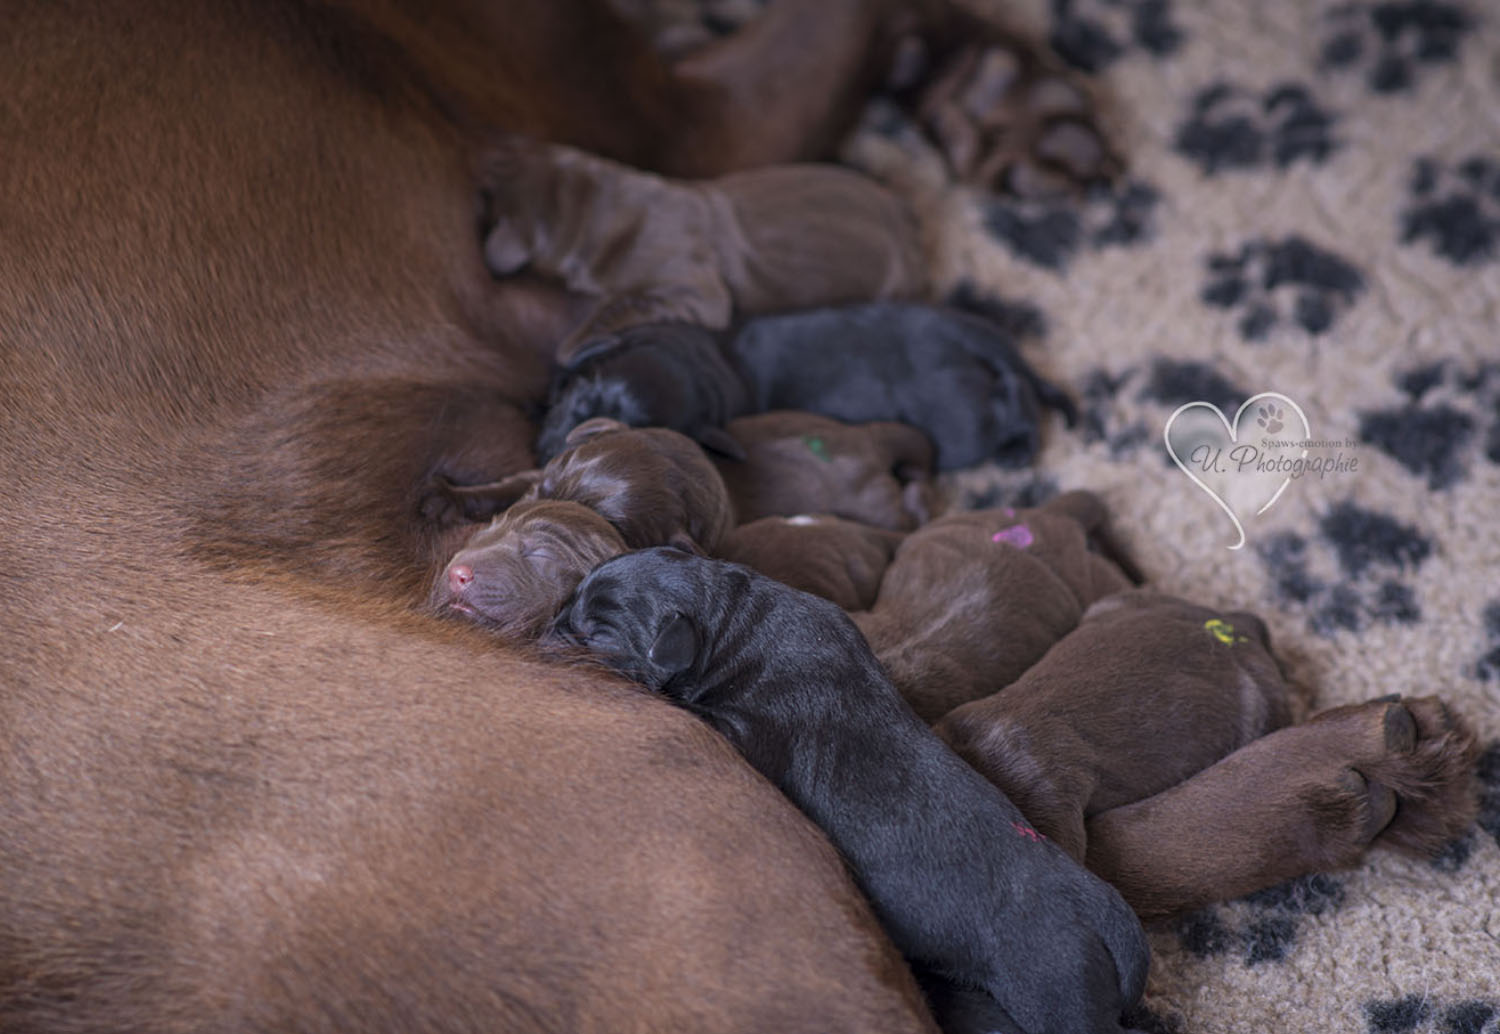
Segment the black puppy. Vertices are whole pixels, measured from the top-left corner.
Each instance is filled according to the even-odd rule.
[[[1121,1031],[1121,1014],[1138,1002],[1149,960],[1143,929],[1119,895],[1035,831],[1005,796],[955,756],[912,712],[883,673],[857,629],[838,607],[737,565],[659,547],[617,557],[592,570],[554,621],[552,635],[595,652],[613,667],[703,717],[819,825],[839,848],[896,944],[923,975],[941,980],[934,1002],[965,1028],[1077,1033]]]
[[[701,327],[687,324],[641,324],[590,344],[560,376],[537,441],[538,462],[544,463],[560,452],[571,429],[592,417],[606,416],[636,427],[664,427],[679,431],[715,452],[741,460],[745,455],[743,448],[722,428],[727,421],[748,411],[748,394],[738,375],[726,360],[714,335]]]
[[[1077,417],[1073,404],[1062,391],[1039,377],[1023,359],[1005,330],[982,316],[934,305],[882,302],[749,320],[731,341],[727,351],[750,391],[752,408],[806,410],[849,422],[900,421],[923,429],[935,444],[938,469],[955,469],[992,459],[1010,467],[1028,464],[1039,447],[1038,402],[1062,411],[1070,426]]]

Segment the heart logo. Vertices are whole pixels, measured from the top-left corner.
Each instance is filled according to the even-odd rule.
[[[1268,434],[1274,435],[1285,428],[1289,410],[1300,420],[1302,427],[1301,441],[1310,439],[1310,426],[1303,411],[1293,400],[1277,392],[1263,392],[1246,400],[1237,411],[1232,423],[1216,405],[1205,401],[1195,401],[1182,405],[1168,418],[1163,432],[1166,448],[1174,463],[1228,515],[1238,534],[1238,541],[1227,548],[1234,550],[1242,548],[1246,541],[1243,525],[1233,506],[1213,487],[1197,475],[1191,467],[1183,461],[1174,447],[1171,436],[1173,426],[1181,416],[1194,410],[1205,410],[1217,416],[1231,442],[1238,446],[1240,420],[1253,404],[1263,403],[1257,410],[1256,423]],[[1292,480],[1292,476],[1287,474],[1264,504],[1254,511],[1255,517],[1265,513],[1276,503]],[[1210,448],[1201,444],[1189,455],[1196,460],[1200,450]],[[1243,449],[1255,449],[1248,445],[1231,451],[1231,456]],[[1308,450],[1302,447],[1299,458],[1306,458]],[[1207,472],[1209,464],[1205,461],[1199,465]],[[1277,400],[1268,404],[1262,400]]]

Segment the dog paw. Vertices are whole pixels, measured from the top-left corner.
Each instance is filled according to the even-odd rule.
[[[1462,721],[1438,697],[1402,698],[1393,696],[1324,712],[1311,719],[1306,728],[1326,737],[1323,755],[1332,772],[1308,772],[1309,777],[1326,779],[1321,787],[1309,787],[1302,799],[1323,819],[1322,828],[1354,849],[1376,842],[1424,856],[1439,851],[1473,821],[1477,806],[1473,776],[1477,759],[1477,741]]]
[[[1076,193],[1114,178],[1121,166],[1102,129],[1091,92],[1081,77],[1063,68],[1050,52],[995,32],[980,30],[972,41],[940,56],[909,104],[913,116],[941,150],[954,176],[962,181],[1024,198],[1041,198]]]

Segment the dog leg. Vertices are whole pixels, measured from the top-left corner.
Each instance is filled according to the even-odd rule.
[[[1142,918],[1163,918],[1215,901],[1237,897],[1307,873],[1356,865],[1370,844],[1383,843],[1416,853],[1433,852],[1463,830],[1474,818],[1473,773],[1477,749],[1473,734],[1437,697],[1426,697],[1379,700],[1328,710],[1302,725],[1281,729],[1251,743],[1175,787],[1146,800],[1099,814],[1087,822],[1086,866],[1117,887]]]

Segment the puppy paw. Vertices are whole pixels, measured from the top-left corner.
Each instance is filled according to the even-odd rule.
[[[1307,725],[1328,735],[1326,758],[1339,766],[1328,783],[1304,797],[1327,821],[1328,831],[1341,833],[1351,847],[1380,842],[1412,853],[1430,854],[1441,849],[1473,821],[1477,806],[1473,777],[1477,758],[1477,742],[1464,723],[1437,697],[1409,698],[1390,697],[1321,713]]]
[[[954,176],[959,180],[1023,198],[1040,198],[1075,193],[1113,178],[1122,167],[1101,127],[1095,102],[1083,78],[1067,70],[1045,49],[990,30],[978,29],[965,44],[938,58],[926,82],[908,102],[913,115],[943,153]]]

